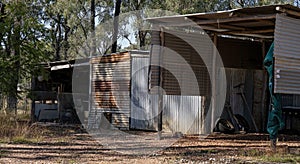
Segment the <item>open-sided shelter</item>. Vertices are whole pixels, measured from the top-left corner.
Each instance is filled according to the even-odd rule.
[[[270,6],[255,7],[208,13],[200,13],[152,18],[147,19],[152,22],[156,29],[152,33],[151,65],[155,65],[151,68],[151,79],[150,83],[151,87],[157,86],[164,88],[164,93],[161,100],[163,102],[160,108],[164,111],[163,116],[163,124],[167,125],[175,131],[185,131],[189,133],[204,133],[212,129],[215,121],[221,114],[210,116],[212,120],[210,120],[211,127],[207,129],[201,123],[209,111],[210,101],[212,111],[217,111],[225,106],[218,106],[216,100],[218,88],[215,87],[218,82],[218,76],[209,76],[209,69],[199,56],[194,47],[199,47],[213,56],[214,47],[207,48],[207,43],[199,41],[199,33],[193,29],[192,25],[196,24],[201,27],[204,31],[209,36],[216,47],[222,59],[226,74],[227,89],[226,96],[226,104],[230,106],[235,114],[239,114],[246,118],[252,131],[265,131],[269,108],[268,77],[263,67],[263,60],[272,42],[274,42],[274,58],[275,62],[274,71],[274,93],[283,93],[282,107],[284,112],[284,119],[286,124],[285,129],[299,129],[300,123],[298,114],[300,107],[299,95],[300,77],[300,9],[291,5],[272,5]],[[184,80],[186,72],[181,68],[182,62],[169,56],[173,53],[178,53],[191,67],[196,76],[199,88],[199,94],[194,94],[192,89],[185,94],[182,94],[178,85],[178,81]],[[199,112],[192,127],[185,127],[186,120],[190,119],[188,113],[195,110]],[[168,65],[175,68],[172,72],[162,68]],[[177,78],[173,76],[174,72],[183,76]],[[216,69],[213,74],[219,74]],[[180,100],[181,104],[176,103]],[[187,40],[193,43],[187,43]],[[154,67],[159,64],[160,67]],[[177,31],[184,28],[185,30]]]

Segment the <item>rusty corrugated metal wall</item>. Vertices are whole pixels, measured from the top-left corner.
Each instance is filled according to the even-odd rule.
[[[275,36],[274,55],[275,59],[274,74],[274,93],[296,94],[300,94],[300,35],[300,19],[293,18],[279,14],[277,14],[276,17]]]
[[[110,120],[112,125],[119,128],[129,128],[130,97],[130,53],[126,52],[127,53],[121,53],[104,56],[96,57],[91,59],[92,69],[92,104],[89,115],[88,127],[93,128],[99,127],[104,117],[104,115],[109,116],[108,120]]]

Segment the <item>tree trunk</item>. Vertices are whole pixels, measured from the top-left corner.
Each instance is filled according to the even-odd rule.
[[[117,51],[117,41],[118,33],[119,23],[119,19],[118,17],[120,13],[121,1],[122,0],[116,0],[115,8],[114,21],[113,23],[114,27],[112,42],[113,41],[112,47],[112,51],[111,49],[112,53],[118,52]]]
[[[140,44],[140,49],[145,49],[146,43],[146,39],[147,31],[142,31],[140,30],[138,31]]]
[[[91,0],[91,19],[90,17],[91,21],[90,19],[91,27],[91,37],[92,41],[91,39],[92,43],[90,44],[92,44],[91,47],[92,45],[91,50],[91,56],[95,56],[96,54],[96,45],[95,30],[95,17],[96,13],[95,8],[95,0]]]
[[[67,60],[68,58],[69,41],[68,38],[70,30],[70,27],[68,25],[68,20],[69,19],[65,18],[64,25],[64,59]]]
[[[18,87],[20,72],[20,64],[21,56],[20,52],[21,38],[21,32],[20,34],[21,28],[21,22],[22,18],[21,17],[17,17],[14,24],[12,39],[13,47],[12,45],[13,50],[11,54],[15,58],[15,62],[13,64],[11,69],[12,73],[11,75],[10,82],[11,85],[7,100],[8,108],[10,110],[15,111],[15,114],[17,114],[17,106],[18,96],[17,98],[18,91]]]
[[[9,109],[11,113],[12,112],[14,111],[16,115],[17,113],[17,106],[18,98],[17,96],[18,92],[17,87],[18,89],[19,78],[20,72],[19,74],[20,68],[20,51],[18,43],[19,42],[18,40],[16,44],[14,47],[14,53],[13,55],[18,58],[16,62],[12,65],[14,65],[14,68],[11,69],[12,73],[12,77],[11,77],[10,82],[11,86],[10,89],[7,99],[8,110]],[[21,38],[17,36],[16,38]]]
[[[58,61],[61,59],[60,55],[61,43],[61,38],[62,34],[61,29],[61,15],[59,14],[57,14],[57,20],[56,24],[57,22],[55,37],[56,35],[55,40],[55,60]]]
[[[1,18],[0,16],[0,22],[4,22],[3,19],[3,17],[1,16],[5,15],[5,11],[4,13],[5,9],[5,5],[0,1],[0,14]]]

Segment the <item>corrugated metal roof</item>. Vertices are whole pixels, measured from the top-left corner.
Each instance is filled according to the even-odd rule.
[[[199,13],[183,15],[168,16],[164,17],[149,18],[148,20],[153,23],[158,24],[172,26],[188,26],[193,24],[197,24],[207,31],[214,32],[221,34],[228,35],[241,36],[257,38],[272,39],[274,33],[276,13],[285,13],[291,16],[300,18],[300,8],[290,5],[269,5],[271,6],[266,6],[247,8],[238,9],[208,13]]]

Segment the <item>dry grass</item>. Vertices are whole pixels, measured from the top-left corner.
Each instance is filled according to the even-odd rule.
[[[263,162],[267,162],[284,163],[295,163],[295,164],[299,162],[300,160],[300,156],[296,155],[286,154],[275,153],[277,154],[269,155],[264,155],[259,157],[258,159]]]
[[[250,160],[257,161],[254,163],[270,163],[268,162],[277,163],[296,163],[300,161],[300,156],[295,154],[289,154],[285,147],[277,147],[277,151],[275,152],[273,152],[269,149],[264,150],[254,149],[249,149],[238,155],[240,156],[244,156],[245,158],[249,157],[252,159]]]
[[[30,124],[30,120],[28,114],[24,114],[15,116],[14,114],[5,114],[1,113],[0,116],[0,141],[2,142],[23,143],[35,142],[41,139],[42,135],[40,129],[39,129],[35,126],[31,126]]]

